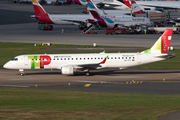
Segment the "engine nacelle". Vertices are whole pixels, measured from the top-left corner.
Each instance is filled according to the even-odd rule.
[[[67,75],[73,75],[76,71],[76,69],[72,67],[61,67],[61,73]]]
[[[113,27],[116,28],[127,28],[122,24],[117,24]]]

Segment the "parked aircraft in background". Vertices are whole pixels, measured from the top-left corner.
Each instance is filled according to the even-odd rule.
[[[32,0],[33,5],[35,13],[36,14],[30,17],[32,17],[37,19],[38,20],[40,21],[38,22],[47,23],[53,24],[68,25],[78,25],[81,29],[87,26],[87,22],[86,21],[89,17],[89,15],[81,14],[51,14],[47,13],[39,3],[37,0]]]
[[[139,65],[146,64],[163,60],[174,57],[172,54],[168,53],[168,51],[170,43],[172,36],[172,29],[167,29],[162,35],[155,43],[151,48],[144,51],[140,53],[109,53],[89,54],[42,54],[36,55],[38,54],[26,55],[21,55],[17,56],[13,59],[6,63],[3,67],[9,69],[18,69],[21,73],[21,75],[24,75],[24,70],[27,69],[57,69],[61,70],[61,73],[64,74],[69,75],[73,75],[77,70],[81,70],[85,72],[87,76],[88,74],[89,76],[89,70],[95,69],[112,68],[117,68],[122,69]]]
[[[136,1],[136,3],[142,8],[140,9],[149,10],[154,10],[159,8],[164,9],[179,9],[180,7],[180,1]],[[130,0],[125,0],[128,1]],[[128,5],[127,3],[126,5]]]
[[[155,10],[142,10],[137,3],[133,0],[132,2],[132,6],[129,6],[129,4],[127,4],[129,8],[131,8],[133,12],[133,14],[149,14],[162,13],[161,11]]]
[[[140,7],[141,9],[146,10],[154,10],[159,8],[168,9],[179,9],[180,7],[180,1],[136,1],[136,2]],[[130,10],[131,6],[131,2],[128,1],[130,0],[93,0],[93,2],[97,5],[99,6],[97,7],[109,7],[117,9],[121,9],[122,10],[126,9]],[[81,5],[87,5],[87,2],[84,0],[74,0],[74,3]]]
[[[95,4],[99,7],[101,8],[102,7],[111,7],[112,8],[124,10],[127,9],[129,10],[129,6],[128,8],[125,4],[128,4],[129,2],[126,3],[126,0],[93,0],[94,4]],[[75,3],[79,5],[85,5],[83,6],[87,5],[87,2],[85,0],[74,0],[74,4]]]
[[[132,1],[132,6],[127,6],[132,10],[99,10],[98,12],[101,14],[108,14],[121,15],[119,14],[126,15],[131,15],[131,13],[135,15],[138,14],[150,14],[159,13],[163,13],[161,11],[153,10],[142,10],[135,1]],[[86,11],[82,12],[86,14],[90,12],[87,10]]]
[[[87,21],[92,24],[85,30],[84,31],[85,33],[92,29],[93,28],[95,27],[93,26],[99,26],[107,28],[124,27],[134,27],[138,25],[140,25],[153,26],[153,22],[151,22],[149,18],[142,17],[124,16],[118,17],[114,16],[113,18],[108,18],[110,17],[105,18],[101,17],[98,11],[100,10],[96,7],[96,6],[91,0],[87,0],[87,4],[88,8],[87,9],[89,10],[91,17],[92,18],[87,20]]]

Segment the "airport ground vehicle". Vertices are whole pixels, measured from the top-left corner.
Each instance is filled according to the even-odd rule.
[[[127,30],[123,28],[116,28],[112,29],[106,29],[106,35],[111,34],[111,35],[116,34],[126,34],[127,32]]]
[[[83,34],[97,34],[97,32],[90,31],[85,33]]]
[[[39,26],[38,24],[38,29],[41,30],[52,30],[53,28],[53,26],[51,25],[44,24],[40,24]]]

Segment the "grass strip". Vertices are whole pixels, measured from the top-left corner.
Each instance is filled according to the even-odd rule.
[[[28,119],[38,120],[40,119],[47,120],[52,119],[50,120],[60,119],[64,120],[68,119],[77,120],[90,120],[94,119],[99,120],[132,120],[157,120],[160,116],[180,110],[180,105],[179,98],[180,100],[180,95],[157,95],[137,94],[115,93],[109,93],[87,92],[70,91],[50,90],[35,89],[15,88],[0,88],[0,119],[11,119],[15,120]]]

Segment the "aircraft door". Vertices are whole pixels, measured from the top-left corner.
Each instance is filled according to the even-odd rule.
[[[137,59],[138,63],[141,63],[141,54],[139,52],[137,55]]]
[[[24,56],[24,63],[26,67],[29,63],[29,61],[28,56]]]

